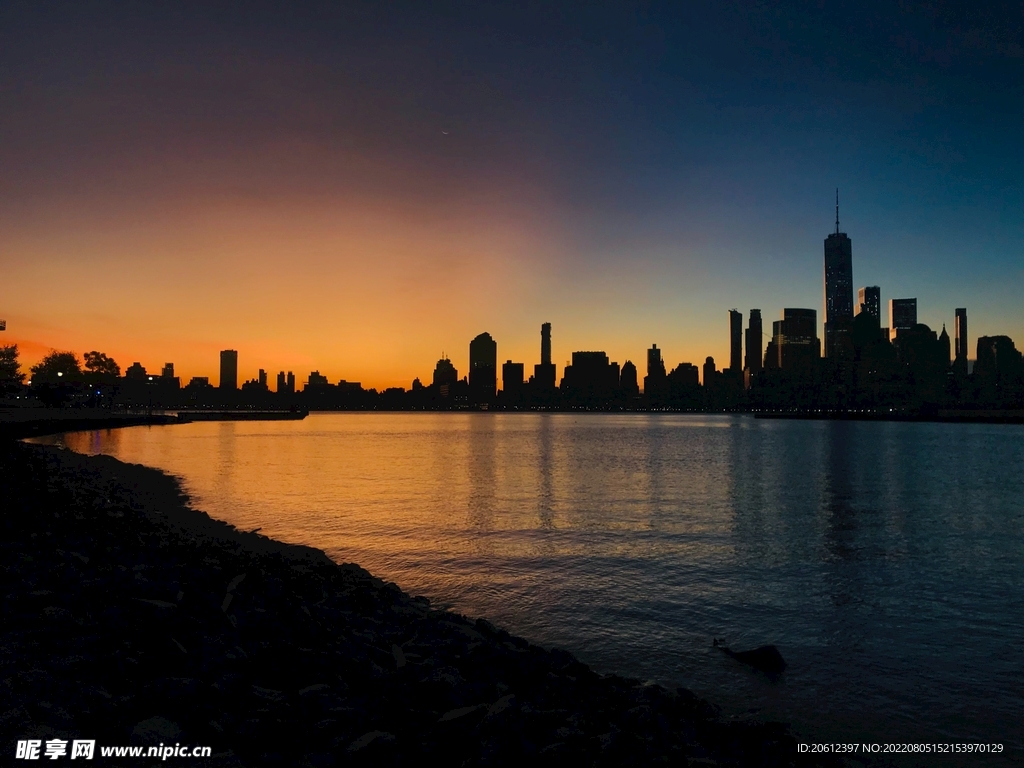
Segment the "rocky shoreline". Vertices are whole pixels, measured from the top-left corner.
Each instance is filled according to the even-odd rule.
[[[337,565],[318,550],[284,544],[228,526],[190,508],[176,481],[155,469],[4,440],[0,444],[0,496],[3,502],[3,626],[0,644],[3,749],[13,752],[16,739],[93,739],[105,745],[175,743],[212,746],[213,757],[200,760],[170,758],[169,763],[235,766],[421,765],[431,758],[443,765],[655,765],[791,766],[824,764],[796,752],[796,743],[783,725],[725,719],[716,707],[687,692],[594,672],[564,651],[542,649],[487,623],[440,610],[351,564]]]

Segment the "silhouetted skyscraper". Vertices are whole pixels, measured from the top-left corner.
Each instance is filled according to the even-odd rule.
[[[450,386],[455,384],[458,380],[458,374],[457,370],[448,358],[443,355],[437,362],[433,373],[432,384],[437,387]],[[442,393],[446,396],[446,392]]]
[[[219,386],[221,390],[237,390],[238,353],[234,350],[224,350],[220,352],[220,381]]]
[[[766,366],[777,367],[786,370],[810,370],[820,356],[820,341],[816,335],[816,311],[811,309],[795,308],[784,308],[782,320],[773,322],[773,338],[766,357]]]
[[[762,344],[763,330],[761,313],[760,309],[750,309],[748,328],[746,332],[746,347],[745,368],[753,373],[762,371],[763,342]]]
[[[541,363],[534,366],[534,375],[533,379],[534,385],[538,391],[547,392],[553,392],[556,384],[556,367],[551,361],[551,323],[543,323],[541,327]]]
[[[975,378],[986,387],[1000,383],[1009,383],[1024,373],[1024,358],[1010,337],[1001,335],[992,337],[984,336],[978,338],[974,374]]]
[[[694,365],[688,362],[682,362],[668,374],[668,378],[670,385],[674,384],[692,388],[700,386],[700,370]]]
[[[295,376],[293,372],[289,371],[286,378],[287,387],[287,391],[294,395],[296,386]]]
[[[282,394],[286,392],[286,380],[284,371],[280,371],[277,375],[276,382],[276,391]]]
[[[505,398],[515,400],[521,396],[524,383],[524,363],[515,363],[509,359],[502,367],[502,388]]]
[[[307,386],[325,386],[330,384],[327,377],[319,373],[319,371],[312,371],[309,375]]]
[[[903,299],[891,299],[889,303],[890,341],[895,340],[900,332],[912,329],[917,323],[917,298],[905,298]]]
[[[836,230],[826,238],[824,243],[825,327],[825,356],[834,358],[842,356],[844,349],[848,348],[853,316],[852,243],[846,234],[840,232],[838,194],[837,189],[836,198]]]
[[[864,303],[860,302],[861,310],[855,317],[852,326],[853,347],[858,359],[865,360],[865,356],[878,342],[883,341],[888,345],[888,339],[887,328],[884,334],[880,324],[880,317],[864,307]]]
[[[881,321],[880,296],[880,286],[866,286],[858,289],[858,304],[856,314],[863,312],[869,312],[878,322],[880,326]]]
[[[169,362],[164,364],[161,373],[161,378],[174,378],[174,364]]]
[[[730,368],[733,373],[738,374],[742,369],[742,313],[732,308],[729,312],[730,340]]]
[[[561,386],[563,395],[578,405],[600,406],[606,403],[618,390],[620,373],[618,363],[610,362],[606,353],[599,351],[580,351],[572,353],[572,363],[565,368]]]
[[[663,378],[666,374],[666,370],[662,355],[656,344],[652,344],[652,346],[647,353],[647,377]]]
[[[708,356],[703,366],[703,385],[706,387],[711,387],[715,386],[716,365],[713,356]]]
[[[484,332],[480,334],[471,341],[469,349],[469,381],[470,395],[473,402],[480,403],[488,403],[493,401],[496,393],[497,383],[497,347],[496,343],[489,333]]]
[[[639,395],[638,373],[636,367],[630,360],[626,360],[621,369],[620,378],[620,390],[628,397],[635,397]]]
[[[267,372],[263,369],[258,369],[258,382],[261,387],[267,387],[268,381],[268,377]]]
[[[133,364],[126,369],[124,376],[127,380],[144,381],[147,379],[147,372],[140,362],[133,362]]]
[[[644,394],[649,398],[661,398],[666,394],[667,386],[666,368],[661,353],[656,344],[652,344],[651,348],[647,351],[647,374],[644,378]]]
[[[958,359],[967,359],[969,350],[968,341],[967,318],[967,312],[966,308],[957,308],[955,311],[955,357]]]

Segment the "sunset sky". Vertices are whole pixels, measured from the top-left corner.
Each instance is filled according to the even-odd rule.
[[[971,350],[979,335],[1008,334],[1024,348],[1024,10],[1019,1],[957,11],[963,3],[560,3],[384,3],[232,4],[8,3],[0,4],[0,317],[8,321],[0,343],[19,343],[26,368],[49,350],[106,351],[125,368],[135,360],[152,370],[171,360],[180,376],[218,376],[218,350],[238,349],[240,379],[292,369],[303,382],[310,370],[380,388],[427,380],[442,351],[466,374],[469,339],[486,330],[497,340],[499,359],[538,363],[540,323],[552,322],[554,361],[561,367],[574,350],[604,350],[619,364],[630,358],[644,374],[646,348],[657,342],[670,367],[712,356],[728,365],[727,309],[761,308],[767,331],[785,306],[816,308],[821,322],[824,237],[834,229],[834,193],[840,188],[842,230],[852,238],[855,285],[881,285],[882,298],[918,297],[919,321],[952,331],[955,307],[968,307]]]

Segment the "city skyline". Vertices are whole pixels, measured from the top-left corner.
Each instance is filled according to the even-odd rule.
[[[506,391],[506,372],[511,372],[515,390],[536,383],[543,389],[560,389],[566,372],[581,357],[601,356],[605,365],[636,369],[636,363],[628,356],[623,363],[610,359],[605,351],[574,350],[564,366],[551,363],[552,323],[541,323],[540,363],[533,366],[534,374],[527,377],[525,371],[529,363],[508,358],[501,366],[502,375],[498,376],[497,341],[486,330],[470,340],[465,375],[460,379],[449,355],[443,352],[430,376],[415,375],[411,386],[463,381],[470,385],[470,402],[488,402],[499,391]],[[800,358],[823,362],[824,325],[818,323],[816,309],[787,307],[780,310],[780,319],[773,322],[773,333],[757,336],[756,331],[763,327],[759,308],[751,308],[747,328],[742,328],[742,313],[728,309],[729,363],[708,355],[702,367],[706,374],[694,380],[707,387],[707,372],[739,374],[744,388],[750,389],[750,380],[742,378],[743,374],[757,373],[768,367],[789,368],[775,343],[779,337],[795,337],[798,345],[811,344],[812,348],[802,351]],[[305,382],[291,370],[276,373],[276,386],[271,388],[268,370],[260,367],[252,379],[244,380],[245,384],[258,384],[266,391],[295,394],[306,386],[329,385],[332,380],[317,369],[309,371]],[[238,350],[220,350],[220,377],[193,375],[184,377],[186,382],[229,391],[244,389],[239,382]],[[953,325],[955,341],[947,361],[951,365],[962,359],[973,363],[967,326],[967,308],[957,308]],[[159,375],[136,360],[124,370],[127,379],[176,378],[174,362],[164,362]],[[672,366],[667,367],[656,342],[645,351],[649,372],[652,365],[662,378]],[[893,315],[893,303],[904,305],[896,314],[916,317],[916,298],[891,299],[889,314]],[[897,339],[896,329],[881,327],[881,338],[890,343]],[[479,363],[484,367],[483,383],[474,384],[472,375]],[[864,312],[880,325],[880,317],[862,301]],[[362,386],[363,382],[340,377],[340,385]],[[879,286],[870,286],[859,290],[861,296],[866,292],[877,294]],[[909,330],[918,324],[916,320],[897,327],[901,331]],[[688,360],[681,360],[679,366],[699,367]],[[754,338],[762,338],[759,347],[751,347]],[[1006,334],[993,334],[990,338],[1004,338]],[[944,323],[940,331],[949,336]],[[382,390],[393,387],[366,387]],[[474,346],[484,351],[474,353]],[[409,389],[401,384],[396,389]]]
[[[967,9],[953,21],[927,8],[867,3],[854,9],[791,7],[741,11],[716,4],[563,10],[503,3],[442,13],[425,7],[305,9],[271,4],[250,8],[243,18],[202,8],[185,15],[154,7],[114,9],[5,6],[0,25],[0,198],[0,316],[29,366],[51,349],[94,350],[155,370],[171,359],[182,372],[217,379],[219,350],[240,349],[245,379],[265,370],[319,371],[376,387],[407,386],[446,350],[467,371],[465,335],[485,330],[500,342],[500,360],[535,360],[534,324],[543,319],[559,330],[553,361],[561,369],[576,350],[602,349],[614,360],[637,360],[655,339],[669,361],[730,360],[729,336],[721,332],[723,308],[760,308],[769,323],[786,307],[815,308],[821,317],[821,242],[831,228],[834,189],[842,188],[842,227],[856,243],[851,287],[881,286],[883,308],[891,298],[917,297],[920,322],[952,328],[954,308],[970,308],[972,337],[1001,334],[1024,339],[1022,153],[1018,135],[1023,109],[1020,41],[994,10]]]
[[[713,357],[719,369],[730,367],[735,343],[733,319],[730,313],[730,329],[724,333],[719,327],[717,338],[713,331],[706,343],[693,341],[677,331],[678,327],[668,323],[664,329],[664,333],[655,332],[659,338],[681,341],[684,349],[695,350],[690,357],[680,356],[680,360],[700,363],[707,357]],[[407,387],[414,378],[423,378],[423,374],[410,369],[410,376],[398,380],[380,379],[371,375],[364,380],[351,371],[366,370],[358,365],[334,367],[325,367],[317,362],[315,357],[296,357],[285,353],[282,359],[305,361],[305,368],[310,370],[324,368],[324,373],[328,379],[362,381],[366,386],[381,389],[392,387]],[[933,307],[923,313],[923,317],[932,318],[932,323],[918,316],[917,298],[893,297],[887,300],[880,298],[880,323],[893,334],[891,316],[894,301],[898,306],[908,302],[915,302],[913,312],[916,322],[922,322],[936,329],[946,325],[951,331],[956,325],[956,309],[954,304],[950,304],[950,311],[943,315]],[[26,368],[42,359],[48,352],[70,350],[69,345],[46,346],[18,336],[16,328],[7,330],[3,339],[5,343],[15,343],[19,345]],[[630,349],[614,332],[611,336],[615,340],[615,347],[596,339],[587,346],[552,354],[552,361],[559,372],[569,363],[573,352],[591,348],[614,349],[618,351]],[[871,298],[885,296],[884,286],[866,286],[856,278],[857,258],[852,258],[853,283],[848,280],[843,280],[843,291],[850,289],[854,305],[853,310],[855,314],[859,311],[859,305],[865,288],[870,288],[873,292]],[[193,354],[190,358],[189,376],[205,377],[212,381],[219,381],[219,374],[223,369],[223,361],[214,360],[212,364],[204,359],[197,360]],[[512,359],[522,359],[532,366],[529,348],[531,344],[524,342],[519,332],[511,335],[512,342],[505,342],[504,349],[512,348]],[[989,332],[978,332],[974,337],[982,336],[1007,335],[1014,337],[1014,333],[1000,328],[999,319],[994,319],[983,308],[977,312],[972,311],[972,332],[975,327],[975,314],[981,314],[989,319],[986,325]],[[264,355],[259,357],[252,364],[254,377],[256,371],[261,369],[276,370],[282,366]],[[608,352],[611,358],[624,361],[641,359],[646,346],[642,346],[639,351],[627,352],[616,357],[616,352]],[[824,312],[819,311],[817,321],[818,335],[822,343],[823,355],[825,355],[826,331],[824,324]],[[816,304],[812,301],[805,301],[789,305],[807,307],[822,306],[822,300],[827,307],[828,300],[827,283],[826,278],[826,289]],[[457,368],[468,371],[471,363],[467,354],[464,360],[457,352],[453,358]],[[745,326],[742,335],[742,358],[745,368],[749,335]],[[140,357],[138,353],[121,354],[114,352],[110,355],[116,359],[132,358],[133,362]],[[841,234],[843,238],[847,237],[845,232],[840,233],[838,229],[826,238],[826,266],[828,261],[828,246],[831,239]],[[156,354],[152,365],[142,363],[147,370],[155,370],[157,366],[156,359],[163,359],[170,356],[166,354]],[[592,338],[592,336],[570,322],[569,327],[577,331],[576,338]],[[236,373],[238,385],[249,374],[249,367],[243,367]],[[427,358],[436,359],[436,352],[418,353],[417,358]],[[765,345],[771,338],[771,334],[766,332],[761,335]],[[90,346],[95,348],[104,344],[87,342],[82,347]],[[913,285],[913,280],[900,281],[900,285]],[[283,366],[287,368],[304,368],[303,364]],[[845,241],[848,256],[851,241],[848,237]],[[328,358],[332,356],[329,349],[321,356]],[[973,358],[973,349],[968,347],[968,357]],[[457,343],[445,348],[461,349]],[[219,355],[226,351],[218,348],[214,354]],[[559,354],[563,354],[565,359],[560,361]],[[706,350],[706,354],[701,352],[702,346]],[[781,313],[784,308],[780,307],[777,311]],[[1016,337],[1023,337],[1024,332]],[[838,227],[838,210],[836,225]],[[258,350],[262,345],[256,344]],[[536,362],[541,362],[539,356]],[[736,310],[727,310],[731,313]],[[179,368],[185,368],[179,364]]]
[[[825,279],[823,293],[824,310],[819,321],[817,310],[788,307],[779,309],[780,321],[776,321],[773,333],[761,333],[761,347],[755,367],[758,371],[764,365],[765,355],[772,355],[771,342],[778,334],[789,313],[812,313],[815,333],[820,349],[817,357],[830,357],[827,348],[828,330],[826,318],[838,300],[840,321],[849,321],[864,308],[880,325],[888,319],[889,326],[881,326],[890,341],[895,339],[897,328],[905,329],[923,321],[918,318],[917,298],[892,298],[886,304],[888,309],[883,309],[881,286],[876,285],[857,288],[855,297],[852,277],[854,261],[851,256],[850,239],[845,232],[840,232],[838,197],[837,190],[835,231],[825,239],[824,266]],[[734,369],[741,371],[751,368],[751,320],[756,328],[762,328],[759,308],[751,308],[749,325],[743,327],[743,313],[735,309],[728,309],[728,330],[723,334],[725,341],[725,352],[721,357],[713,354],[695,356],[691,359],[680,359],[679,364],[692,364],[705,360],[704,369],[714,360],[715,370]],[[552,353],[551,322],[542,323],[540,354],[535,356],[539,365],[531,366],[529,353],[517,362],[510,356],[502,368],[509,364],[525,366],[539,376],[541,365],[553,364],[553,370],[546,375],[555,374],[555,386],[560,383],[565,368],[571,365],[571,358],[587,350],[576,349],[565,353],[567,359],[561,364],[556,362],[558,357]],[[239,369],[237,351],[232,349],[219,350],[219,376],[215,377],[208,374],[190,373],[185,380],[197,379],[217,382],[217,388],[238,389],[248,368]],[[487,354],[491,360],[491,371],[488,375],[497,389],[504,389],[503,376],[498,375],[498,363],[497,340],[484,330],[469,343],[470,351],[462,365],[468,379],[474,367],[472,349],[476,343],[488,346]],[[404,381],[380,386],[362,381],[353,376],[322,374],[317,367],[309,371],[313,381],[326,383],[334,378],[343,382],[357,381],[367,387],[382,390],[395,387],[407,388],[414,380],[428,381],[423,372],[417,372]],[[301,383],[289,369],[286,380],[282,369],[277,375],[278,391],[282,385],[293,393]],[[966,334],[966,308],[957,307],[948,326],[954,330],[962,326]],[[277,368],[273,362],[265,367],[261,364],[253,378],[267,384],[267,370]],[[643,359],[640,353],[619,358],[611,357],[617,366]],[[26,368],[39,361],[22,354]],[[960,358],[960,342],[958,333],[954,357]],[[150,371],[149,367],[134,359],[132,365]],[[967,342],[967,358],[973,360],[969,336]],[[50,347],[46,352],[39,355],[40,360],[47,352],[64,351]],[[443,351],[440,356],[447,361],[453,359]],[[654,343],[654,348],[660,354],[665,352]],[[164,368],[170,366],[173,374],[173,363],[164,363]],[[893,325],[894,314],[901,325]],[[663,364],[671,368],[674,364],[666,360]],[[1013,335],[998,332],[984,335]],[[945,329],[947,322],[941,321],[940,327]],[[524,382],[527,377],[523,375],[519,382]],[[839,278],[832,277],[838,270]],[[848,332],[853,325],[846,325]],[[607,354],[602,346],[601,353]],[[701,376],[702,385],[705,377]]]

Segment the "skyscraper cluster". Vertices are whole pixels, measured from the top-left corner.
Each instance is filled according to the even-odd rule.
[[[784,308],[779,320],[773,322],[771,335],[766,346],[762,339],[761,310],[752,308],[745,336],[746,351],[743,357],[744,385],[748,390],[762,369],[810,371],[822,358],[840,366],[862,359],[865,346],[882,339],[891,342],[898,350],[921,340],[922,328],[918,322],[917,298],[893,298],[888,302],[889,327],[881,327],[881,289],[878,285],[859,287],[854,303],[852,241],[840,228],[838,191],[837,190],[835,230],[824,239],[824,350],[817,336],[817,314],[815,310],[804,308]],[[735,310],[729,310],[730,369],[736,370],[738,366],[741,315]],[[967,362],[967,342],[966,308],[957,308],[956,313],[957,344],[956,359]],[[905,357],[914,355],[914,351],[905,349]],[[940,336],[933,340],[940,344]]]
[[[859,287],[854,304],[852,240],[840,229],[838,191],[835,230],[824,239],[824,349],[817,333],[817,312],[807,308],[784,308],[766,344],[762,338],[761,310],[751,309],[746,335],[742,378],[735,371],[739,354],[739,311],[729,310],[730,368],[717,374],[720,390],[729,394],[728,401],[755,408],[894,409],[918,408],[926,405],[950,407],[1013,399],[1005,385],[998,396],[982,384],[988,373],[982,364],[979,377],[971,377],[966,307],[954,310],[955,342],[953,354],[945,325],[939,334],[918,321],[917,298],[891,298],[888,303],[888,327],[882,327],[881,287],[874,285]],[[1004,349],[1002,369],[1015,381],[1018,354],[1007,337],[984,337],[978,340],[978,359],[995,360]],[[705,369],[706,386],[713,369]],[[737,394],[741,386],[746,395]]]

